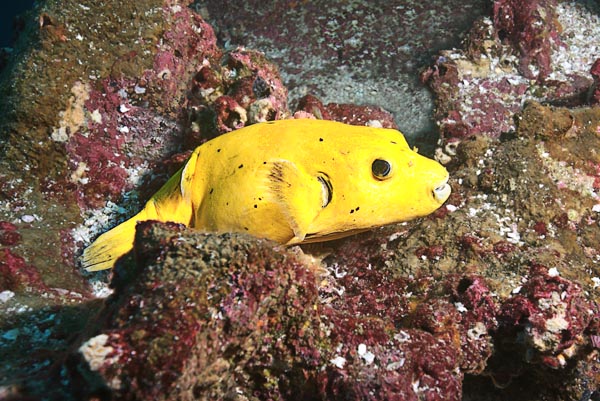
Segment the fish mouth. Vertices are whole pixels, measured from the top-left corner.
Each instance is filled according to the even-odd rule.
[[[448,183],[448,177],[445,178],[445,179],[434,188],[432,192],[434,199],[440,203],[442,203],[446,201],[450,195],[451,191],[451,187]]]

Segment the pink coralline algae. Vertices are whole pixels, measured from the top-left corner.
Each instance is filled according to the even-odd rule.
[[[520,57],[518,66],[519,70],[526,78],[543,80],[552,72],[551,63],[552,48],[560,44],[559,33],[561,29],[556,16],[556,0],[535,0],[531,1],[509,0],[496,0],[493,6],[493,13],[494,25],[498,36],[509,41],[518,50]]]
[[[198,145],[201,139],[207,139],[255,123],[285,118],[289,115],[287,100],[287,90],[283,84],[277,67],[268,61],[262,53],[250,50],[238,49],[228,53],[222,58],[221,63],[214,66],[207,64],[194,75],[188,96],[187,119],[189,141],[196,141],[193,145]]]
[[[312,95],[306,95],[299,100],[295,116],[300,117],[312,117],[320,119],[332,120],[354,125],[363,125],[380,126],[384,128],[391,128],[398,129],[391,113],[379,107],[371,106],[364,106],[349,104],[330,103],[325,105],[316,97]]]
[[[495,306],[482,279],[476,276],[451,276],[429,293],[423,281],[391,277],[369,250],[380,249],[380,243],[366,238],[364,254],[359,248],[347,256],[356,265],[346,265],[333,276],[325,276],[328,283],[318,286],[323,271],[292,252],[276,252],[270,243],[238,235],[210,235],[195,233],[176,225],[146,222],[138,225],[134,253],[119,260],[112,284],[115,290],[100,318],[96,334],[85,341],[78,353],[85,363],[70,361],[70,372],[86,383],[88,396],[102,387],[120,397],[164,399],[186,397],[221,398],[230,391],[252,394],[259,399],[295,399],[300,398],[362,400],[398,399],[459,400],[462,392],[463,373],[480,373],[491,350],[488,331],[495,329]],[[94,372],[102,379],[100,384],[94,378]]]
[[[429,84],[438,95],[437,106],[435,111],[443,138],[447,141],[464,138],[475,135],[482,135],[497,137],[503,132],[509,131],[512,126],[512,117],[520,108],[520,104],[507,102],[507,99],[520,98],[525,92],[528,86],[521,82],[517,83],[511,82],[509,78],[504,78],[497,81],[476,79],[472,82],[459,76],[455,62],[444,57],[439,57],[433,66],[423,73],[421,79]],[[465,99],[468,95],[469,101],[469,107],[465,108]]]
[[[101,82],[102,90],[91,90],[85,106],[90,116],[87,127],[71,136],[67,144],[67,150],[71,155],[72,181],[78,188],[77,194],[80,207],[86,208],[103,206],[107,200],[117,201],[124,191],[133,189],[134,183],[130,179],[130,171],[143,164],[161,160],[165,153],[177,149],[177,134],[173,132],[173,124],[145,108],[133,104],[126,93],[134,91],[135,82],[117,81],[107,78]]]
[[[16,254],[8,248],[0,249],[0,292],[6,290],[15,291],[27,289],[39,292],[49,290],[37,269],[26,262],[24,258]]]
[[[158,103],[150,105],[167,112],[173,117],[180,118],[179,114],[189,89],[190,79],[195,73],[206,65],[218,65],[222,52],[216,45],[216,39],[212,27],[203,20],[201,16],[184,5],[165,6],[165,16],[168,20],[169,29],[162,35],[162,39],[155,57],[153,69],[144,72],[141,82],[143,87],[147,86],[152,99],[156,99]]]
[[[497,326],[495,317],[496,307],[488,289],[481,277],[463,277],[457,276],[448,276],[439,289],[433,288],[431,294],[422,302],[417,305],[410,318],[411,326],[425,331],[432,334],[437,338],[442,339],[457,350],[457,363],[463,373],[470,373],[477,374],[482,372],[486,365],[487,359],[491,356],[493,347],[490,334]]]
[[[515,101],[523,96],[528,88],[528,84],[508,77],[498,78],[471,76],[471,71],[464,71],[457,66],[456,61],[445,56],[439,56],[433,66],[422,73],[421,80],[429,85],[437,95],[435,113],[442,136],[447,142],[456,139],[462,139],[475,135],[484,135],[492,137],[498,137],[512,128],[512,117],[521,107],[520,103]]]
[[[590,74],[591,74],[594,81],[594,84],[592,88],[590,102],[593,104],[599,104],[600,102],[600,59],[597,59],[593,64],[590,70]]]
[[[0,221],[0,245],[7,246],[12,246],[18,244],[21,240],[21,234],[17,233],[17,228],[14,224],[4,221]]]
[[[590,323],[599,316],[597,305],[587,300],[580,286],[559,276],[557,272],[551,274],[546,266],[534,262],[531,267],[529,277],[517,294],[507,300],[503,304],[498,318],[501,326],[500,334],[503,338],[503,343],[512,339],[523,348],[523,358],[530,363],[540,363],[553,368],[563,367],[583,348],[591,345],[593,341],[591,335],[597,335]]]
[[[239,49],[228,54],[225,60],[224,73],[224,83],[229,89],[228,94],[238,101],[243,107],[248,109],[248,115],[250,123],[254,123],[276,119],[282,119],[287,111],[287,89],[282,84],[278,69],[275,65],[271,63],[259,52]]]
[[[477,276],[452,275],[436,285],[432,277],[411,279],[399,276],[386,266],[387,255],[382,237],[371,234],[341,244],[331,257],[333,273],[321,290],[325,302],[321,309],[323,319],[330,327],[329,339],[338,346],[332,355],[330,350],[330,367],[322,374],[330,399],[404,399],[459,400],[462,393],[462,377],[464,373],[480,373],[484,368],[493,350],[490,333],[496,326],[495,316],[496,306],[483,279]]]
[[[452,303],[461,315],[454,323],[460,338],[460,348],[463,354],[460,365],[462,370],[467,373],[476,374],[481,373],[486,365],[487,359],[491,356],[493,348],[491,334],[497,327],[496,315],[498,310],[490,290],[484,279],[477,275],[449,275],[442,284],[447,296],[446,300]]]
[[[394,336],[382,343],[369,344],[346,343],[340,350],[340,354],[346,356],[342,359],[332,359],[332,363],[322,374],[323,396],[330,400],[405,400],[458,401],[462,392],[462,374],[455,363],[459,358],[459,352],[448,341],[421,330],[398,330]],[[341,368],[342,361],[346,361]]]
[[[381,126],[385,128],[397,128],[392,115],[388,112],[381,108],[373,106],[364,106],[345,104],[330,103],[325,106],[334,120],[353,125],[370,125]]]
[[[560,35],[562,29],[558,21],[557,2],[553,0],[520,1],[498,0],[493,3],[493,18],[483,18],[476,22],[467,35],[464,50],[442,50],[432,66],[421,73],[421,80],[428,84],[436,95],[434,117],[440,129],[443,147],[453,140],[461,140],[467,137],[478,135],[496,138],[507,132],[514,130],[513,116],[522,108],[525,99],[549,102],[556,105],[577,106],[584,104],[588,101],[592,79],[583,71],[577,71],[566,61],[564,68],[556,68],[560,61],[553,61],[553,57],[562,60],[565,46]],[[446,155],[439,154],[440,159],[448,161],[448,151],[441,149]]]
[[[291,399],[302,396],[300,389],[310,392],[314,389],[310,384],[320,357],[317,346],[319,328],[315,304],[317,297],[315,274],[292,255],[273,252],[271,243],[236,235],[183,234],[180,226],[145,222],[138,226],[135,250],[135,263],[126,258],[117,266],[113,283],[116,292],[108,301],[97,336],[87,341],[80,350],[91,371],[87,377],[84,369],[71,371],[77,376],[83,371],[85,379],[95,383],[94,374],[102,376],[103,385],[84,384],[83,390],[89,396],[107,386],[114,395],[127,399],[221,399],[227,394],[244,394],[262,399]],[[202,249],[203,256],[198,257],[197,249]]]

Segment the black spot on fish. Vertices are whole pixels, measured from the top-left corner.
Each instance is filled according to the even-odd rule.
[[[319,138],[319,141],[322,142],[323,142],[323,138]]]
[[[254,208],[256,209],[258,207],[257,204],[254,204]]]
[[[243,164],[241,164],[238,166],[238,170],[239,169],[243,168]]]
[[[218,153],[222,151],[221,150],[220,148],[218,149],[217,150]]]
[[[393,144],[397,144],[397,142],[393,141],[389,141]]]
[[[212,194],[214,190],[214,188],[211,188],[209,192],[209,194]]]
[[[351,209],[350,212],[350,214],[353,214],[354,213],[354,209]]]
[[[265,161],[263,161],[263,165],[266,165],[268,163]]]
[[[244,230],[249,231],[248,227],[244,227]]]
[[[262,201],[262,198],[260,197],[257,199],[260,201]]]
[[[361,208],[359,207],[357,207],[356,206],[355,211],[357,211]]]
[[[226,202],[226,206],[229,206],[229,202]]]

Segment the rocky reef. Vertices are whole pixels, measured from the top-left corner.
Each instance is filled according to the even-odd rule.
[[[495,1],[482,9],[459,49],[442,50],[420,75],[435,96],[434,119],[441,133],[413,141],[427,148],[437,148],[435,156],[449,168],[453,192],[447,203],[431,216],[333,241],[287,248],[245,235],[200,233],[175,224],[150,222],[139,223],[133,251],[119,260],[111,273],[90,275],[77,266],[77,257],[95,236],[130,215],[170,177],[194,147],[214,137],[250,124],[281,118],[322,118],[360,125],[398,127],[398,116],[379,106],[336,103],[311,93],[291,99],[278,66],[257,50],[224,47],[201,14],[210,14],[216,24],[230,17],[211,2],[148,0],[120,4],[48,0],[29,13],[14,49],[0,71],[0,140],[0,317],[0,398],[10,400],[280,399],[335,400],[592,400],[600,397],[600,310],[598,304],[600,250],[600,110],[597,105],[599,68],[592,44],[599,17],[594,4],[547,1]],[[343,66],[371,66],[373,57],[359,49],[387,49],[387,42],[355,41],[357,25],[344,13],[325,22],[332,40],[324,55],[334,50]],[[246,26],[267,39],[281,37],[254,20]],[[311,75],[311,63],[301,64],[308,47],[297,54],[297,68]],[[277,16],[313,7],[294,2]],[[368,6],[361,12],[367,22],[374,11]],[[241,21],[248,7],[236,9]],[[408,14],[406,3],[395,4]],[[223,26],[218,35],[227,40]]]
[[[230,4],[225,8],[219,1],[203,0],[194,2],[194,7],[214,26],[217,36],[225,46],[243,46],[262,50],[277,64],[290,91],[291,104],[296,105],[297,100],[307,94],[318,96],[326,103],[365,104],[383,107],[393,114],[396,125],[413,141],[425,135],[429,136],[434,128],[431,118],[432,101],[429,93],[418,81],[418,71],[429,63],[439,50],[457,45],[461,34],[470,27],[476,18],[491,12],[491,2],[484,0],[452,0],[421,3],[398,0],[383,2],[356,1],[344,2],[319,0],[307,2],[283,2],[276,0],[250,0]]]

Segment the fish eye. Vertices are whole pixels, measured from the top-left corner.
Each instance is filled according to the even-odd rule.
[[[390,177],[391,169],[391,165],[388,161],[380,159],[375,159],[372,164],[372,173],[375,178],[379,180],[384,180]]]

